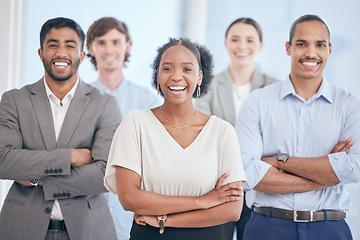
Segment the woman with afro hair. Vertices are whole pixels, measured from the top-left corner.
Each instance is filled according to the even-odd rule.
[[[118,195],[120,202],[125,210],[134,212],[134,220],[130,240],[151,239],[164,239],[168,240],[181,239],[194,239],[221,240],[225,238],[222,224],[231,221],[237,221],[241,214],[243,199],[243,185],[245,178],[237,139],[234,129],[229,123],[214,116],[209,116],[196,110],[193,103],[193,98],[198,98],[206,93],[213,77],[212,72],[213,64],[211,55],[207,49],[186,39],[172,39],[160,48],[153,64],[153,85],[164,98],[163,104],[159,107],[149,110],[135,110],[126,114],[115,134],[111,148],[105,178],[105,186],[112,192]]]

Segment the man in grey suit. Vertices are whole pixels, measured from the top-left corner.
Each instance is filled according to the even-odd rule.
[[[12,90],[3,94],[0,104],[0,179],[10,179],[14,182],[6,198],[0,214],[0,239],[63,239],[90,240],[116,239],[114,224],[103,194],[106,190],[102,184],[109,150],[114,132],[120,122],[121,116],[116,100],[112,96],[102,94],[95,88],[83,82],[78,76],[78,68],[85,56],[83,49],[85,35],[79,25],[71,19],[63,18],[55,18],[47,21],[42,27],[40,34],[40,48],[38,52],[45,69],[45,76],[34,84],[25,86],[19,90]]]

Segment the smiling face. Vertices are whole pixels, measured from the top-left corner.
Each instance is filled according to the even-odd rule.
[[[291,79],[296,81],[309,80],[314,80],[321,81],[323,76],[323,71],[325,67],[327,60],[330,56],[332,47],[329,41],[329,34],[327,28],[323,23],[316,21],[305,21],[296,25],[292,40],[292,44],[286,43],[286,52],[291,58]]]
[[[97,67],[99,71],[103,70],[108,71],[114,71],[124,66],[125,59],[125,55],[129,52],[131,46],[131,42],[126,40],[126,35],[120,32],[116,29],[113,29],[108,32],[102,36],[98,37],[94,39],[89,47],[89,53],[96,59]]]
[[[46,36],[42,48],[38,49],[38,53],[43,63],[45,70],[45,79],[51,79],[58,82],[62,82],[66,81],[70,79],[76,81],[78,77],[77,71],[85,56],[85,52],[81,51],[81,42],[76,32],[72,29],[67,27],[57,29],[53,27]]]
[[[183,46],[179,45],[175,45],[167,49],[163,54],[160,61],[158,72],[158,82],[160,85],[165,100],[173,103],[178,104],[192,100],[194,92],[197,86],[201,84],[202,77],[202,73],[199,67],[199,63],[196,57],[190,50]]]
[[[230,27],[225,40],[225,46],[231,59],[231,63],[238,66],[246,66],[254,64],[256,55],[262,48],[264,44],[260,40],[259,34],[255,28],[255,27],[249,24],[243,23],[237,23]]]

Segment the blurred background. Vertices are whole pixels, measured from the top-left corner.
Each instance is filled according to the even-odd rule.
[[[225,31],[232,21],[240,17],[250,17],[256,20],[262,28],[264,37],[264,47],[257,57],[257,61],[263,71],[272,76],[284,80],[290,71],[290,60],[285,51],[285,43],[288,39],[290,26],[295,19],[304,14],[315,14],[321,16],[329,24],[331,33],[331,41],[333,45],[332,53],[325,69],[325,76],[328,81],[357,95],[360,95],[360,80],[357,69],[360,65],[359,29],[360,19],[360,0],[345,0],[341,1],[333,0],[322,1],[314,0],[254,0],[250,1],[240,0],[130,0],[63,0],[59,2],[43,0],[0,0],[0,29],[2,33],[0,40],[0,95],[9,89],[21,87],[39,80],[44,75],[44,69],[37,53],[39,46],[39,34],[42,24],[48,19],[61,16],[73,19],[81,25],[85,33],[94,21],[105,16],[111,16],[123,21],[128,25],[133,42],[130,60],[124,72],[126,77],[132,81],[149,88],[152,71],[150,66],[156,53],[156,49],[167,41],[169,37],[187,37],[193,40],[206,45],[213,54],[215,62],[215,73],[219,73],[227,67],[230,62],[224,46]],[[350,184],[348,188],[353,198],[352,210],[348,214],[347,221],[351,228],[354,238],[359,240],[360,215],[359,198],[360,184]],[[87,57],[79,69],[81,78],[87,82],[93,82],[97,77],[97,73]],[[11,181],[0,180],[0,209],[10,185]]]

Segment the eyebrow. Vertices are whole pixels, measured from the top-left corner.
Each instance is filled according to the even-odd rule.
[[[185,65],[190,64],[194,66],[195,65],[191,62],[185,62],[181,63],[181,64]],[[169,62],[165,62],[160,65],[170,64],[169,65],[174,64],[170,62]]]
[[[328,41],[326,40],[319,40],[315,42],[319,43],[328,43]],[[296,42],[299,42],[304,43],[308,42],[308,41],[300,39],[296,40]]]
[[[59,43],[59,40],[55,39],[50,39],[45,43],[51,43],[52,42]],[[74,40],[65,40],[65,43],[73,43],[77,45],[77,42]]]

